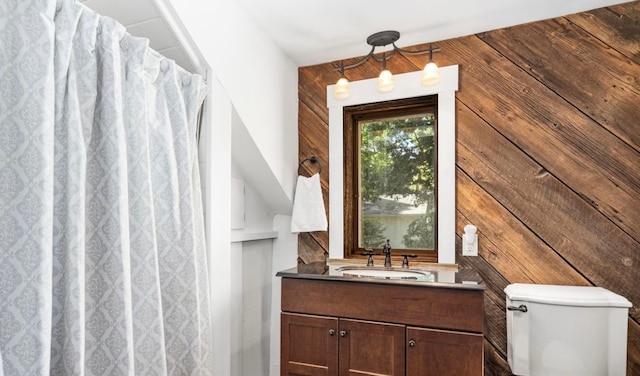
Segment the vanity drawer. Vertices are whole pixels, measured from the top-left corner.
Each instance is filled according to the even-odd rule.
[[[282,278],[282,311],[369,320],[416,326],[476,333],[482,333],[484,326],[484,291],[433,286],[415,286],[395,284],[319,280],[292,278]]]

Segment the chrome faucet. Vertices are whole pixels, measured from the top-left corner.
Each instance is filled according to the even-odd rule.
[[[384,267],[391,267],[391,247],[389,241],[389,239],[387,239],[386,244],[384,244],[382,252],[385,254],[385,258]]]

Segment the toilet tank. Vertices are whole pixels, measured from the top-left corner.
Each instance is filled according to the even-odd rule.
[[[625,375],[627,364],[627,341],[628,311],[631,304],[626,298],[600,287],[544,285],[530,284],[511,284],[506,287],[507,356],[513,375],[530,376],[549,375],[560,376],[564,375],[599,376]]]

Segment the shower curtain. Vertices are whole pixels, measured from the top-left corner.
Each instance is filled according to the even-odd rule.
[[[127,35],[123,26],[71,0],[1,0],[0,5],[0,375],[198,375],[211,373],[212,344],[203,219],[197,156],[196,125],[198,111],[207,89],[200,76],[192,75],[150,49],[146,40]]]

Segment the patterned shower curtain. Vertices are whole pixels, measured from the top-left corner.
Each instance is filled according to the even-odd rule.
[[[0,0],[0,375],[211,375],[212,347],[208,279],[197,155],[196,118],[207,88],[200,76],[190,74],[150,49],[146,40],[129,36],[121,25],[71,0]]]

